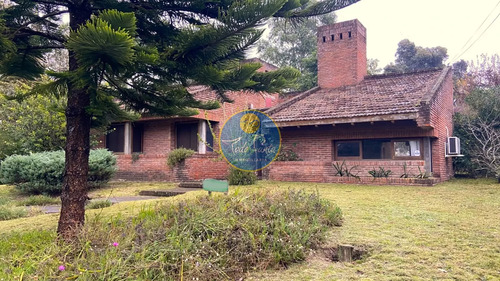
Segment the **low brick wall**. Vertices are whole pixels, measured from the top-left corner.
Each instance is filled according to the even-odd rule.
[[[263,178],[278,181],[319,182],[360,184],[393,185],[433,185],[440,181],[436,178],[420,179],[414,177],[419,173],[418,166],[423,171],[424,161],[345,161],[348,168],[354,167],[351,172],[361,178],[334,176],[336,172],[332,164],[343,162],[320,161],[276,161],[263,171]],[[128,155],[116,155],[119,169],[114,178],[135,181],[168,181],[175,182],[206,179],[207,178],[226,179],[229,167],[225,160],[218,159],[217,154],[196,154],[189,158],[172,169],[166,165],[167,154],[143,154],[134,156]],[[374,178],[367,173],[371,170],[380,168],[393,171],[389,178]],[[407,165],[407,172],[411,178],[399,178],[404,172],[403,164]]]
[[[345,177],[335,176],[336,170],[332,164],[337,163],[341,164],[343,162],[319,161],[277,161],[272,163],[266,170],[264,174],[268,180],[284,181],[313,182],[348,183],[352,184],[401,185],[433,185],[440,181],[436,178],[420,179],[414,177],[419,174],[418,166],[424,172],[424,161],[391,161],[346,161],[347,169],[354,167],[351,172],[355,175],[359,176],[359,179],[352,177]],[[391,175],[387,178],[374,178],[367,172],[374,169],[378,171],[379,167],[392,171]],[[404,165],[405,163],[407,172],[410,176],[407,178],[401,178],[404,172]]]
[[[117,159],[118,170],[113,179],[118,179],[136,181],[168,181],[177,182],[191,180],[199,180],[209,178],[222,179],[226,178],[229,169],[228,165],[224,160],[218,159],[216,154],[196,154],[189,158],[172,169],[166,164],[167,154],[153,154],[125,155],[116,155]]]

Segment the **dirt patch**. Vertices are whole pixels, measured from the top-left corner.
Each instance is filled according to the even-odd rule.
[[[368,247],[364,246],[355,245],[336,245],[338,246],[322,248],[321,251],[326,259],[332,262],[348,262],[360,260],[368,256]]]

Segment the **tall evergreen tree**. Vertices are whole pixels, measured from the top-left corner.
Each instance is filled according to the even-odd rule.
[[[0,43],[2,50],[0,57],[0,74],[35,79],[46,71],[42,62],[45,54],[55,49],[69,49],[68,71],[48,73],[55,79],[51,82],[34,88],[33,92],[50,91],[67,94],[67,131],[65,179],[63,184],[61,213],[57,232],[65,238],[71,238],[74,230],[84,223],[84,204],[86,200],[90,128],[93,121],[109,120],[109,116],[118,116],[121,108],[165,116],[178,115],[190,115],[196,112],[194,108],[209,109],[217,107],[219,103],[197,101],[187,92],[186,87],[194,83],[206,84],[218,93],[221,101],[228,101],[224,91],[244,88],[275,91],[285,86],[297,73],[289,68],[266,74],[254,74],[259,65],[253,64],[242,65],[238,63],[248,48],[261,37],[262,31],[256,28],[272,16],[296,19],[329,12],[345,7],[360,0],[333,0],[311,4],[306,0],[224,0],[220,1],[194,0],[171,1],[139,0],[14,0],[0,12]],[[61,28],[63,15],[69,15],[69,33]],[[121,104],[114,103],[115,99],[119,99]]]
[[[307,90],[317,85],[317,27],[335,22],[335,15],[332,13],[306,19],[296,23],[280,18],[274,19],[269,22],[269,33],[267,37],[260,40],[257,44],[258,49],[261,58],[280,67],[290,66],[299,70],[301,74],[294,88],[297,90]]]

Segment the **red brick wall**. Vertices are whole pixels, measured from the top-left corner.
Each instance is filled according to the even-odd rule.
[[[198,154],[185,160],[185,165],[187,172],[188,179],[193,180],[199,180],[208,178],[219,179],[226,179],[228,174],[229,166],[227,162],[223,159],[218,158],[216,154],[212,154],[206,155]]]
[[[331,25],[319,27],[318,32],[317,44],[318,48],[318,85],[323,88],[334,88],[342,86],[351,85],[361,82],[366,75],[367,71],[366,44],[366,30],[362,24],[357,20],[352,20]],[[334,35],[334,40],[332,41],[331,35]],[[351,38],[349,38],[349,32],[351,32]],[[342,39],[339,38],[342,33]],[[325,42],[322,41],[325,37]]]
[[[165,154],[169,151],[175,148],[175,126],[173,121],[167,120],[158,120],[154,121],[144,122],[143,139],[143,154]]]
[[[358,175],[361,178],[335,176],[335,170],[332,165],[335,162],[329,161],[278,161],[272,163],[265,172],[269,180],[286,181],[313,182],[352,183],[353,184],[384,184],[407,185],[431,185],[437,183],[437,179],[400,178],[403,173],[403,164],[406,163],[408,173],[414,176],[419,173],[418,166],[423,170],[424,161],[345,161],[346,164],[349,168],[357,165],[357,169],[353,169],[353,173]],[[368,170],[377,169],[380,165],[394,172],[389,178],[374,178],[368,174]]]
[[[113,179],[122,179],[134,181],[174,181],[172,170],[169,169],[166,163],[167,158],[165,154],[143,154],[137,155],[138,159],[134,160],[132,155],[118,154],[117,157],[117,162],[118,170]]]
[[[118,171],[115,176],[115,179],[122,179],[136,181],[172,181],[176,182],[190,180],[199,180],[208,178],[223,179],[227,177],[229,166],[224,160],[218,158],[216,154],[196,154],[186,160],[182,163],[171,169],[166,163],[168,154],[139,154],[137,159],[133,159],[133,155],[117,155]]]
[[[376,122],[372,125],[368,123],[357,124],[353,125],[347,124],[342,124],[334,126],[326,125],[316,127],[312,126],[304,127],[289,127],[281,128],[282,143],[282,147],[291,149],[297,153],[301,159],[308,161],[329,161],[333,159],[333,148],[332,141],[337,140],[354,140],[384,138],[411,138],[428,136],[432,134],[432,130],[426,130],[416,127],[415,122],[409,121],[399,121],[394,123],[388,122]]]
[[[279,95],[277,94],[258,93],[249,91],[232,91],[225,94],[234,102],[230,103],[222,103],[220,108],[213,110],[205,111],[207,110],[200,110],[200,114],[191,117],[202,119],[207,119],[219,122],[223,122],[229,118],[234,114],[243,110],[249,109],[251,104],[253,109],[262,109],[275,105],[280,102]]]
[[[441,85],[437,90],[437,94],[430,100],[430,122],[434,129],[437,139],[432,140],[432,156],[433,160],[432,165],[432,171],[434,176],[439,177],[443,180],[447,180],[453,176],[452,158],[445,158],[445,143],[447,139],[447,136],[453,136],[453,89],[452,72],[450,68],[443,78],[444,79]]]

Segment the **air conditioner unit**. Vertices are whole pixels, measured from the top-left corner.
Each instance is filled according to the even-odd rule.
[[[447,140],[446,147],[446,151],[447,155],[460,155],[460,139],[457,137],[448,137]]]

